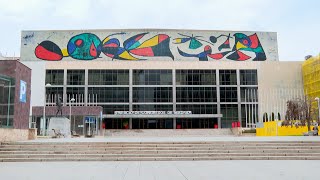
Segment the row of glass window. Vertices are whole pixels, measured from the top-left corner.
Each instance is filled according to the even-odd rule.
[[[88,85],[129,85],[129,70],[88,70]],[[216,85],[216,70],[176,70],[176,85]],[[172,85],[172,70],[133,70],[133,85]],[[85,85],[85,70],[67,70],[67,85]],[[219,70],[219,77],[220,85],[237,85],[237,77],[236,70]],[[63,85],[64,77],[64,70],[46,70],[46,84],[57,85]],[[240,85],[257,85],[257,70],[240,70]]]
[[[88,102],[102,103],[115,102],[129,102],[129,87],[88,87]],[[217,102],[217,94],[216,87],[176,87],[176,102]],[[173,102],[172,87],[133,87],[133,102]],[[238,100],[237,87],[220,87],[220,102],[237,102]],[[257,87],[240,87],[241,102],[257,102],[258,98]],[[66,91],[67,97],[67,103],[70,98],[83,98],[79,101],[84,101],[85,87],[67,87]],[[63,87],[47,87],[46,90],[47,98],[62,96],[63,92]],[[48,99],[47,102],[51,102],[53,101]]]

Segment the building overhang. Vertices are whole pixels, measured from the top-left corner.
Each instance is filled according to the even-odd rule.
[[[151,115],[139,114],[123,115],[105,114],[104,113],[103,118],[117,119],[115,118],[221,118],[222,116],[222,114],[187,114],[189,115],[183,114],[163,114]]]

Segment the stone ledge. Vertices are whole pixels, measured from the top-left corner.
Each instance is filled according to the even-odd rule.
[[[8,142],[17,141],[32,140],[36,139],[37,135],[36,136],[37,130],[38,129],[18,129],[0,128],[0,142]]]

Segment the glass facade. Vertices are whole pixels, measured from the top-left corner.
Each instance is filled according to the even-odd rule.
[[[258,85],[257,78],[257,70],[240,70],[240,84],[243,85]]]
[[[118,102],[129,102],[129,88],[123,87],[88,87],[88,93],[93,101],[98,103],[113,102],[117,103]],[[92,98],[96,98],[94,101]],[[89,99],[89,96],[88,97]]]
[[[15,79],[5,76],[0,75],[0,127],[12,127],[13,125],[14,107],[15,87]]]
[[[177,111],[192,111],[193,114],[217,114],[217,104],[177,104],[177,108],[176,106]]]
[[[216,83],[216,71],[214,70],[176,70],[176,84],[179,85],[215,85]]]
[[[67,85],[84,85],[85,83],[85,70],[67,70]]]
[[[133,102],[172,102],[172,88],[170,87],[133,87]]]
[[[138,119],[134,118],[130,119],[105,119],[105,128],[114,129],[122,129],[127,128],[126,123],[130,122],[132,128],[139,129],[147,128],[151,129],[156,128],[173,128],[173,124],[180,128],[216,128],[218,125],[223,128],[230,128],[233,121],[241,121],[244,128],[250,126],[250,122],[248,122],[248,108],[257,107],[258,101],[258,92],[257,69],[210,69],[205,70],[201,69],[134,69],[130,70],[126,69],[114,69],[110,70],[102,69],[78,69],[76,70],[46,70],[46,83],[50,83],[52,86],[46,88],[47,94],[47,103],[51,102],[54,98],[55,94],[65,94],[64,104],[68,102],[71,97],[76,98],[76,102],[81,105],[93,106],[103,106],[103,113],[108,117],[108,114],[114,114],[114,111],[190,111],[194,114],[222,114],[223,118],[201,118],[151,119]],[[249,111],[254,113],[258,112],[257,109]],[[63,77],[67,77],[64,83]],[[243,113],[247,111],[247,116]]]
[[[177,98],[177,102],[217,102],[217,95],[216,88],[214,87],[178,87],[176,88]]]
[[[88,85],[129,85],[129,70],[88,70]]]
[[[46,70],[46,75],[45,84],[58,85],[63,85],[64,83],[64,70]]]
[[[133,70],[133,85],[172,85],[172,70]]]
[[[219,70],[220,84],[221,85],[237,85],[237,75],[236,70]]]

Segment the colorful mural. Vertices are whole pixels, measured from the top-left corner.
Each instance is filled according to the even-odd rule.
[[[248,61],[254,61],[277,60],[278,56],[277,51],[276,33],[235,32],[205,31],[183,31],[185,32],[173,31],[156,32],[158,31],[138,32],[129,30],[125,32],[61,32],[57,31],[47,32],[23,32],[22,39],[21,57],[24,58],[23,53],[30,59],[38,60],[53,61],[70,60],[70,59],[87,61],[99,59],[104,60],[151,60],[160,57],[166,60],[197,60],[201,61],[218,60]],[[33,58],[29,53],[33,46]],[[265,48],[269,51],[266,53]]]

